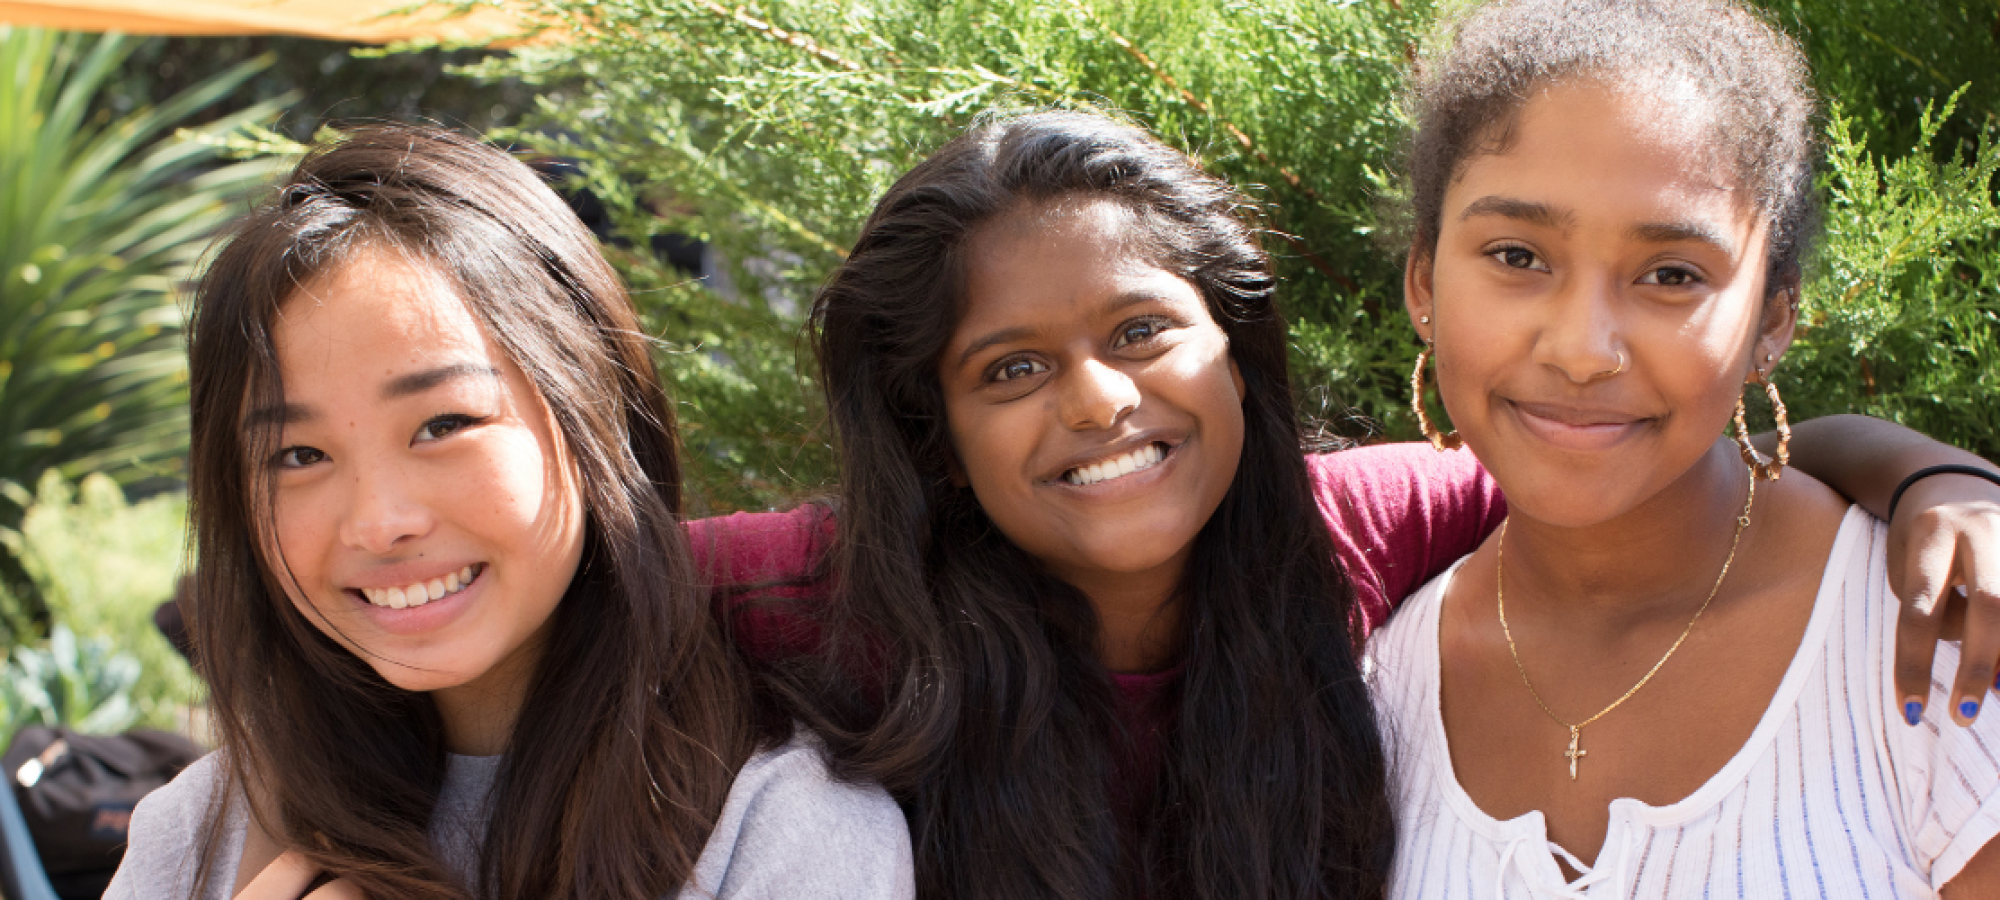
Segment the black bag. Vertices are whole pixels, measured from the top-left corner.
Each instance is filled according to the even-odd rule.
[[[101,898],[124,853],[132,811],[141,797],[163,785],[206,752],[181,735],[151,730],[134,730],[121,735],[86,735],[67,730],[30,725],[17,733],[0,759],[0,769],[12,786],[50,882],[61,898]]]

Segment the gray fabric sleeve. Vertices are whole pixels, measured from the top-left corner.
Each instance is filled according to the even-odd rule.
[[[735,779],[718,823],[702,853],[689,886],[678,894],[679,900],[764,900],[768,898],[808,898],[812,900],[906,900],[915,896],[912,849],[906,821],[899,807],[879,786],[850,784],[832,779],[816,742],[802,733],[783,746],[753,755]]]
[[[217,753],[211,753],[194,763],[166,785],[148,794],[136,807],[130,821],[127,850],[104,896],[108,900],[158,900],[162,898],[193,898],[199,871],[201,844],[212,804],[224,801],[225,770]],[[242,804],[231,802],[216,851],[215,870],[200,900],[226,900],[232,889],[247,827]]]

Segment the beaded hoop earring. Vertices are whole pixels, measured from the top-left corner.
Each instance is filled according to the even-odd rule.
[[[1424,348],[1419,354],[1411,378],[1411,406],[1421,431],[1437,452],[1457,449],[1462,446],[1462,441],[1455,430],[1448,433],[1441,432],[1428,418],[1424,401],[1425,383],[1425,370],[1432,357],[1435,348],[1427,341]]]
[[[1734,415],[1736,433],[1735,438],[1744,462],[1751,467],[1757,479],[1777,481],[1789,462],[1789,444],[1791,436],[1786,409],[1777,387],[1764,372],[1758,371],[1756,381],[1764,390],[1773,410],[1779,440],[1775,459],[1766,461],[1750,443],[1744,402],[1740,397]]]

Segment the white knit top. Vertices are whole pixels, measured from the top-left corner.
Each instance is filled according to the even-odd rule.
[[[1655,807],[1627,797],[1611,802],[1607,837],[1594,865],[1586,865],[1549,840],[1539,810],[1502,822],[1487,815],[1468,797],[1456,778],[1439,709],[1439,610],[1456,565],[1420,590],[1370,642],[1367,665],[1391,748],[1399,840],[1390,893],[1398,898],[1861,898],[1932,897],[2000,828],[2000,708],[1989,709],[1968,729],[1947,720],[1948,686],[1959,660],[1955,643],[1939,647],[1925,719],[1911,728],[1899,716],[1893,681],[1894,637],[1898,605],[1885,580],[1886,526],[1854,507],[1839,529],[1806,631],[1768,709],[1741,750],[1699,789],[1676,803]],[[1567,882],[1556,860],[1559,853],[1582,875]]]

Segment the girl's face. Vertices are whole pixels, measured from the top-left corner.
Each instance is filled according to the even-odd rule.
[[[1177,585],[1195,536],[1215,511],[1234,478],[1243,442],[1243,381],[1229,352],[1228,340],[1192,284],[1150,262],[1127,237],[1136,228],[1132,213],[1107,199],[1076,199],[1018,209],[983,227],[969,245],[961,320],[938,362],[950,433],[963,476],[988,516],[1008,538],[1086,594],[1102,587],[1146,590]]]
[[[1754,364],[1767,372],[1788,343],[1794,318],[1784,298],[1765,301],[1766,225],[1704,142],[1699,103],[1660,101],[1581,82],[1556,86],[1525,104],[1504,152],[1474,156],[1446,189],[1434,262],[1410,261],[1405,295],[1421,335],[1435,339],[1438,384],[1453,423],[1503,486],[1511,504],[1541,521],[1570,526],[1594,525],[1631,509],[1683,475],[1717,442]]]
[[[399,688],[413,691],[506,690],[531,675],[548,622],[579,564],[584,518],[572,467],[555,436],[549,412],[526,377],[489,338],[451,283],[430,265],[389,249],[366,248],[344,265],[299,289],[281,308],[273,333],[284,389],[283,408],[251,411],[252,420],[276,422],[281,431],[276,458],[250,461],[274,468],[274,545],[266,548],[267,559],[281,559],[291,578],[286,591],[301,614]]]

